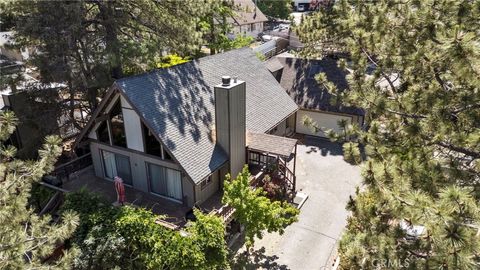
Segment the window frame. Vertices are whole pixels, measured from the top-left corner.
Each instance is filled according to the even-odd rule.
[[[160,165],[152,162],[145,161],[145,165],[147,178],[148,192],[153,195],[156,196],[178,203],[183,203],[184,194],[183,185],[183,175],[182,171],[165,166]],[[151,184],[152,182],[152,178],[150,173],[151,169],[150,170],[150,165],[156,166],[164,168],[164,173],[166,176],[166,169],[172,170],[176,171],[180,173],[180,179],[181,195],[181,199],[178,199],[157,193],[153,191],[152,190]],[[166,190],[168,190],[168,186],[167,185]],[[168,184],[168,179],[167,182]]]
[[[124,182],[125,185],[131,187],[133,187],[133,177],[131,165],[130,157],[127,155],[116,153],[116,152],[100,148],[100,155],[102,160],[102,164],[103,174],[104,179],[106,179],[110,181],[114,181],[114,179],[113,178],[109,178],[106,174],[106,167],[104,155],[104,152],[107,152],[113,154],[115,159],[115,166],[117,166],[117,161],[116,156],[118,155],[124,157],[126,157],[128,160],[129,165],[128,167],[131,184],[129,183]],[[118,173],[117,171],[117,175],[118,177]]]
[[[212,175],[214,174],[209,175],[207,178],[206,178],[200,182],[200,186],[201,190],[203,190],[207,188],[213,181]]]

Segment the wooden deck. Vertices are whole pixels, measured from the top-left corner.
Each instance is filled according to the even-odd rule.
[[[152,210],[153,213],[166,216],[162,223],[170,223],[165,227],[177,228],[182,227],[186,224],[185,215],[191,208],[189,208],[181,204],[153,194],[147,193],[132,188],[134,187],[125,186],[126,199],[126,203],[131,205],[143,207]],[[114,187],[113,181],[109,181],[95,176],[92,166],[85,169],[70,176],[70,181],[64,182],[62,188],[69,192],[77,191],[83,188],[90,192],[96,193],[103,196],[114,205],[117,200],[117,196]]]
[[[208,213],[212,213],[218,215],[223,218],[223,219],[226,224],[230,222],[233,218],[234,209],[233,208],[223,204],[222,201],[223,193],[222,191],[218,191],[203,203],[199,206],[204,212]]]

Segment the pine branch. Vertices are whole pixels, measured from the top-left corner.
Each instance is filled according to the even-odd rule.
[[[459,108],[451,112],[451,114],[455,114],[454,115],[462,112],[466,110],[478,108],[480,108],[480,103],[475,103],[477,104],[470,104],[461,108]]]
[[[393,82],[390,78],[380,67],[377,63],[377,62],[373,60],[373,59],[367,51],[362,46],[362,51],[373,64],[378,68],[379,68],[381,74],[384,79],[386,79],[386,80],[391,88],[391,90],[389,92],[393,95],[391,96],[396,97],[396,94],[397,90]]]
[[[480,157],[480,152],[475,151],[464,147],[457,146],[453,144],[445,142],[439,141],[438,142],[434,142],[434,144],[438,145],[451,150],[473,157],[475,159],[479,159]]]

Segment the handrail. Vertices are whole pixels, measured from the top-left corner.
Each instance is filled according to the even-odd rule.
[[[57,180],[61,183],[64,183],[66,179],[68,181],[71,174],[81,170],[91,165],[92,164],[91,153],[86,154],[58,166],[50,173],[51,176],[55,176]]]
[[[55,167],[54,171],[59,170],[67,166],[85,158],[88,156],[91,156],[91,153],[86,153],[88,154],[85,154],[70,161],[62,164],[56,167]]]
[[[41,181],[40,183],[39,181],[39,184],[45,186],[54,190],[59,191],[65,193],[71,192],[70,191],[53,185],[49,184],[45,182]]]

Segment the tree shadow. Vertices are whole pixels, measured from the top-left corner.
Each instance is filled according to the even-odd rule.
[[[309,148],[306,153],[309,154],[319,154],[322,156],[334,156],[343,155],[343,151],[342,146],[340,143],[332,142],[327,139],[308,136],[306,136],[305,139],[305,145]]]
[[[365,113],[363,109],[344,105],[340,102],[322,85],[316,81],[315,76],[320,73],[325,73],[328,81],[334,84],[340,92],[348,90],[347,72],[338,67],[337,62],[338,60],[332,57],[326,57],[322,59],[308,59],[292,57],[279,57],[278,59],[283,66],[281,81],[282,86],[296,103],[302,108],[332,112],[344,113],[363,116]]]
[[[237,254],[237,256],[232,260],[231,269],[243,269],[247,270],[254,269],[278,269],[285,270],[289,269],[287,265],[277,263],[279,257],[275,255],[267,255],[264,247],[250,252],[249,254],[245,251],[241,253]]]

